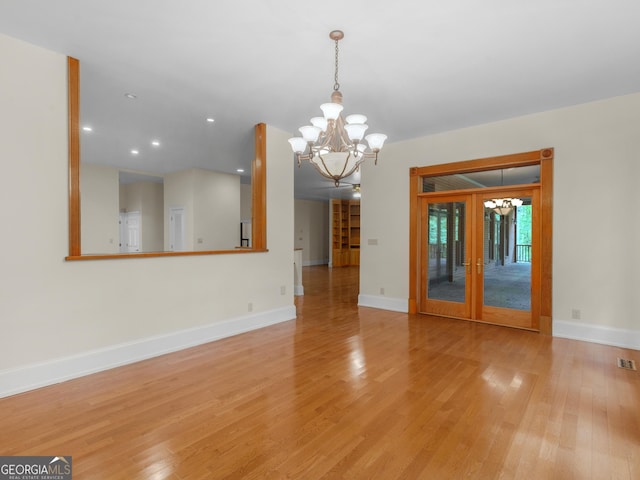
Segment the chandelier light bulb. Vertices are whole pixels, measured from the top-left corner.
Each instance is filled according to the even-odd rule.
[[[288,140],[295,154],[302,154],[306,150],[307,144],[307,143],[303,138],[299,137],[293,137]]]
[[[366,136],[365,139],[368,144],[370,149],[375,152],[381,150],[387,137],[385,134],[373,133]]]
[[[364,136],[364,134],[368,127],[366,124],[358,124],[352,123],[354,124],[349,124],[345,125],[345,129],[349,137],[352,141],[356,141],[358,142],[362,140]]]
[[[338,118],[344,107],[342,105],[335,103],[325,103],[320,106],[326,120],[335,120]]]
[[[365,124],[367,120],[367,116],[360,114],[352,114],[348,116],[347,115],[346,120],[347,124]]]
[[[306,142],[315,143],[318,139],[321,132],[320,128],[313,126],[304,126],[299,128],[300,133]]]
[[[323,117],[314,117],[310,119],[311,124],[316,127],[321,128],[322,132],[326,132],[327,127],[328,123],[327,119]]]

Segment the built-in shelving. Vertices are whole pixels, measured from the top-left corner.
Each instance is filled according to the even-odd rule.
[[[360,265],[360,204],[359,200],[332,200],[332,266]]]

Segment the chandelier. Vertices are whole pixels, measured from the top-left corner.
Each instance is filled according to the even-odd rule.
[[[310,120],[311,125],[300,127],[299,130],[302,136],[289,139],[292,149],[296,156],[299,167],[303,160],[308,160],[318,171],[323,176],[333,180],[337,188],[340,180],[353,174],[364,160],[372,157],[377,165],[378,153],[382,148],[387,136],[379,133],[374,133],[364,136],[368,127],[366,123],[367,117],[361,114],[353,114],[343,118],[341,113],[343,109],[342,100],[338,78],[338,59],[339,49],[338,42],[345,36],[341,30],[330,31],[329,37],[335,41],[335,68],[333,92],[331,96],[331,102],[320,105],[324,117],[315,117]],[[363,137],[367,143],[363,143]]]
[[[492,199],[484,201],[484,207],[491,209],[496,213],[500,215],[507,215],[516,207],[522,206],[523,202],[521,199],[515,198],[504,198],[500,199]]]

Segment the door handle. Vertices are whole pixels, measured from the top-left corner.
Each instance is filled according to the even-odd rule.
[[[469,262],[463,262],[462,265],[466,267],[466,271],[467,273],[471,273],[470,269],[471,263],[471,261],[467,261]]]
[[[476,265],[477,267],[477,273],[480,274],[482,273],[482,266],[483,266],[481,258],[478,258],[477,261]]]

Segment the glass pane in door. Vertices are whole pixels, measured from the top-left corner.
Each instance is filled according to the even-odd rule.
[[[532,233],[531,198],[520,198],[522,205],[516,206],[506,204],[501,208],[499,204],[487,206],[485,202],[484,217],[484,235],[483,248],[484,264],[483,268],[484,282],[484,305],[527,311],[531,310],[531,245]]]
[[[428,212],[428,238],[427,295],[428,299],[465,303],[466,281],[465,266],[467,255],[465,251],[465,219],[466,211],[464,202],[443,202],[441,203],[429,203]]]

